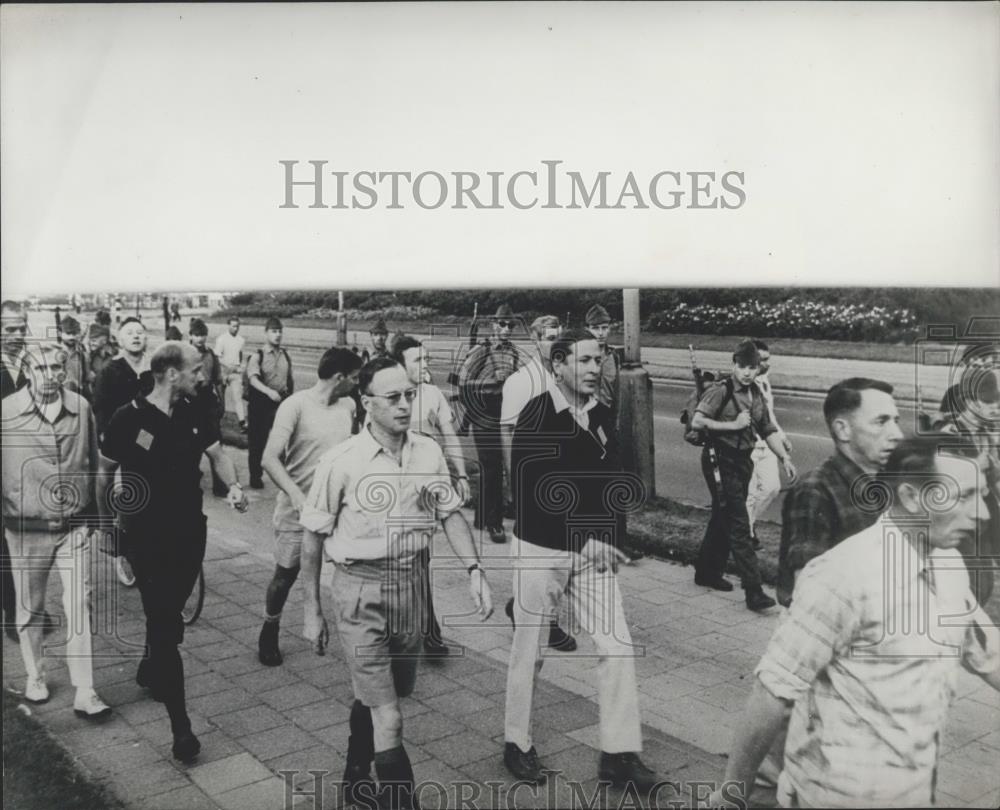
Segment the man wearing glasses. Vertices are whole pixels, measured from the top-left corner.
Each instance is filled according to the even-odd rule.
[[[503,524],[503,455],[500,429],[504,382],[519,368],[520,359],[516,348],[510,339],[515,324],[514,313],[508,305],[504,304],[497,309],[493,325],[493,339],[472,348],[464,361],[459,374],[458,386],[465,411],[468,415],[480,463],[480,483],[475,515],[475,528],[488,530],[492,541],[498,543],[507,542]]]
[[[414,775],[402,741],[402,718],[399,701],[413,691],[426,618],[426,567],[421,560],[439,523],[462,566],[467,568],[474,609],[484,622],[492,613],[492,597],[442,451],[433,439],[409,430],[416,389],[396,361],[384,358],[365,364],[359,375],[359,388],[370,422],[360,433],[329,451],[320,462],[299,521],[304,526],[302,568],[305,585],[305,635],[319,655],[324,655],[329,633],[320,602],[320,548],[335,565],[332,588],[338,632],[351,673],[354,693],[344,784],[346,802],[376,798],[369,770],[373,761],[382,792],[378,806],[413,807]]]

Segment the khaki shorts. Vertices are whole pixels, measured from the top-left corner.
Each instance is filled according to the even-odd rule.
[[[301,564],[301,556],[303,537],[303,530],[281,530],[275,529],[275,548],[274,555],[276,564],[284,568],[299,568]]]
[[[332,583],[337,629],[351,674],[355,697],[367,706],[375,707],[392,704],[413,692],[422,647],[423,629],[427,609],[424,585],[428,570],[418,557],[411,566],[383,560],[358,563],[347,566],[336,564]]]

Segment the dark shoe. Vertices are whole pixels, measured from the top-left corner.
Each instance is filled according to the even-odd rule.
[[[752,547],[755,551],[762,548],[762,543],[758,537],[755,533],[751,535],[751,543]]]
[[[720,575],[703,575],[696,573],[694,580],[695,584],[701,586],[706,587],[725,592],[729,592],[733,590],[733,584]]]
[[[565,632],[555,621],[550,623],[550,629],[548,643],[549,648],[564,652],[571,652],[577,650],[577,643],[573,637]]]
[[[191,731],[174,737],[172,748],[172,753],[173,757],[183,763],[187,764],[193,762],[197,757],[200,752],[201,748],[200,742]]]
[[[261,629],[258,641],[258,659],[263,665],[271,667],[280,666],[283,662],[283,658],[278,646],[278,636],[279,624],[275,622],[269,622],[265,621]]]
[[[630,781],[639,793],[646,793],[658,783],[656,774],[642,762],[637,753],[629,752],[610,754],[602,752],[600,756],[598,778],[602,781],[610,782],[614,787],[624,788]]]
[[[423,644],[424,652],[425,656],[431,659],[438,659],[447,658],[451,653],[450,648],[441,641],[430,636],[425,636]]]
[[[264,483],[261,478],[251,478],[250,483],[250,487],[253,489],[264,489]]]
[[[776,601],[770,597],[759,587],[746,590],[746,604],[749,609],[755,611],[762,611],[776,606]]]
[[[514,600],[512,596],[505,604],[505,613],[511,622],[512,628],[516,629],[516,625],[514,617],[513,609],[514,605]]]
[[[357,751],[356,739],[353,735],[349,737],[348,746],[347,761],[342,780],[342,790],[345,806],[356,805],[371,810],[377,809],[377,801],[378,791],[374,780],[371,775],[371,765],[372,759],[363,752]]]
[[[536,784],[545,781],[547,774],[545,769],[540,763],[534,746],[527,752],[523,752],[515,743],[506,742],[504,753],[504,763],[508,770],[520,780]]]
[[[491,541],[499,544],[507,542],[507,537],[505,531],[502,527],[490,527],[489,532]]]

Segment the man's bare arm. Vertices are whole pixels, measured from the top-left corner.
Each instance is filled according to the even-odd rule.
[[[772,695],[756,678],[752,690],[736,729],[726,769],[725,781],[744,785],[744,798],[748,799],[759,767],[787,720],[791,707],[787,702]]]

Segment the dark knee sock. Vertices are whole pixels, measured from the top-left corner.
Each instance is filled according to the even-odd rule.
[[[363,704],[359,700],[355,700],[350,714],[349,725],[351,739],[349,745],[357,754],[359,758],[363,758],[370,765],[375,755],[374,748],[374,736],[371,709]]]
[[[277,565],[275,573],[267,589],[265,608],[268,621],[280,622],[280,617],[292,586],[296,580],[300,570],[299,567],[287,568]]]

